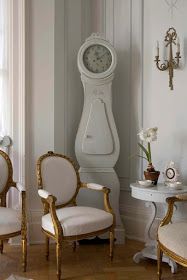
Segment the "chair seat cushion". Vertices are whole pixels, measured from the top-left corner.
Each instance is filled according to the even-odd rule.
[[[0,207],[0,235],[4,235],[16,232],[21,230],[21,215],[20,211],[9,208],[4,207]]]
[[[181,223],[177,223],[169,224],[158,228],[158,240],[167,248],[171,251],[180,256],[186,259],[187,259],[187,223],[183,222],[179,222]]]
[[[69,207],[63,208],[56,210],[57,216],[61,224],[63,231],[63,235],[66,236],[75,236],[89,233],[101,230],[110,227],[113,223],[113,215],[103,210],[98,209],[89,207],[77,206],[72,206],[74,207]],[[47,214],[42,217],[42,228],[47,231],[53,234],[55,233],[52,221],[51,216],[50,214]]]

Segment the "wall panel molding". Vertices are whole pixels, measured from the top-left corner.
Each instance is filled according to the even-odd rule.
[[[106,3],[105,10],[106,8],[105,17],[105,33],[106,37],[110,42],[113,46],[114,42],[114,0],[107,0]]]
[[[125,191],[130,192],[130,184],[129,177],[119,177],[120,185],[120,191]]]
[[[55,48],[54,54],[55,58],[54,67],[54,108],[55,115],[54,118],[54,149],[56,152],[67,153],[67,141],[68,143],[67,134],[67,128],[68,124],[67,115],[67,105],[68,85],[67,81],[68,65],[67,61],[68,39],[68,34],[67,23],[68,19],[67,6],[66,0],[55,0],[55,19],[54,42],[54,50]]]
[[[92,15],[91,6],[91,1],[93,0],[81,0],[81,41],[84,42],[85,40],[85,38],[89,37],[91,32],[91,19]]]
[[[143,27],[143,18],[144,0],[131,0],[131,48],[130,46],[131,52],[131,85],[130,112],[130,147],[129,145],[131,155],[135,154],[139,154],[139,150],[137,146],[137,140],[138,142],[137,134],[143,127]],[[130,180],[133,181],[139,178],[143,175],[143,167],[142,160],[135,157],[130,160]]]
[[[106,15],[106,2],[109,0],[91,0],[91,28],[92,32],[96,33],[100,33],[105,34],[106,32],[106,19],[105,21]]]

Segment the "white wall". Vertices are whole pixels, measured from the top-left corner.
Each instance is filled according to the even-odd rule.
[[[131,50],[128,52],[131,53],[131,99],[130,104],[131,112],[130,133],[131,144],[129,150],[132,155],[136,150],[136,146],[134,140],[138,140],[136,134],[141,127],[149,127],[158,126],[159,130],[157,142],[153,143],[152,150],[153,163],[158,170],[163,171],[166,165],[170,160],[174,160],[178,165],[181,172],[183,182],[187,184],[187,175],[186,168],[187,154],[185,121],[187,118],[187,114],[185,109],[186,99],[186,89],[185,78],[187,69],[185,68],[186,52],[184,48],[187,34],[187,29],[185,24],[187,8],[187,1],[177,1],[172,13],[172,11],[168,5],[169,1],[141,0],[139,1],[131,0]],[[174,71],[174,89],[172,92],[168,86],[168,71],[162,72],[157,70],[154,61],[156,41],[160,40],[160,49],[161,59],[163,59],[163,41],[166,32],[171,25],[175,27],[180,38],[181,44],[181,56],[182,54],[181,69]],[[146,209],[143,203],[130,197],[130,192],[126,189],[127,191],[121,194],[121,207],[128,236],[132,238],[143,240],[143,236],[145,226],[150,215],[149,213],[150,209]],[[139,161],[131,160],[130,169],[130,182],[140,177],[146,167],[146,163],[137,165]],[[175,218],[185,218],[185,210],[184,206],[179,208]],[[158,219],[164,216],[163,206],[159,205]],[[163,181],[162,174],[159,181]]]
[[[143,55],[144,59],[144,66],[143,70],[144,80],[143,103],[143,124],[147,127],[157,125],[159,130],[158,142],[154,144],[153,151],[153,155],[154,161],[158,169],[163,170],[166,163],[171,159],[177,163],[182,174],[183,180],[187,182],[187,173],[186,169],[187,163],[187,133],[185,120],[187,120],[186,101],[186,91],[187,85],[185,82],[187,73],[186,62],[186,50],[183,50],[187,35],[186,21],[187,3],[185,0],[176,2],[176,7],[178,8],[173,10],[173,19],[171,19],[171,15],[168,10],[169,8],[165,1],[148,1],[144,1],[144,21],[143,25],[144,35],[144,51]],[[153,61],[155,48],[155,40],[158,39],[161,43],[161,56],[163,52],[163,48],[162,43],[166,32],[170,26],[175,27],[180,38],[181,44],[181,54],[182,58],[181,69],[174,71],[174,89],[172,92],[168,86],[168,70],[164,73],[156,69]],[[158,13],[160,18],[165,20],[157,20]],[[174,56],[177,49],[175,47]],[[156,113],[158,109],[160,113]]]
[[[89,36],[92,31],[104,33],[117,50],[118,62],[113,88],[113,109],[121,145],[120,157],[116,167],[121,184],[120,209],[125,224],[127,235],[132,238],[143,240],[144,229],[149,215],[149,209],[145,208],[144,203],[131,198],[129,183],[141,177],[143,172],[143,163],[136,157],[130,160],[129,156],[137,153],[137,132],[143,127],[158,126],[159,130],[158,140],[153,146],[153,163],[161,172],[167,162],[172,159],[178,163],[184,180],[187,184],[187,174],[186,170],[187,156],[185,122],[187,118],[186,103],[186,93],[185,76],[187,71],[185,66],[186,52],[183,47],[186,45],[187,29],[185,24],[187,8],[186,0],[176,1],[177,9],[174,9],[172,20],[166,1],[160,0],[53,0],[31,0],[27,12],[29,18],[28,27],[28,71],[29,75],[28,86],[28,162],[29,162],[27,179],[29,188],[29,193],[31,225],[31,242],[37,242],[41,240],[40,233],[40,225],[41,205],[37,197],[35,169],[37,158],[43,153],[49,150],[65,153],[75,158],[74,151],[74,143],[83,105],[83,92],[76,60],[77,52],[84,39]],[[174,72],[174,92],[170,91],[168,85],[168,72],[163,73],[157,70],[154,63],[155,41],[163,41],[167,28],[172,25],[176,28],[181,40],[182,58],[182,68]],[[159,215],[163,215],[162,208]]]
[[[187,117],[186,106],[186,92],[187,84],[185,84],[187,69],[185,66],[186,62],[186,50],[184,49],[187,35],[186,21],[187,1],[177,1],[172,13],[171,7],[165,1],[143,0],[142,3],[141,20],[140,20],[142,41],[139,48],[143,62],[140,68],[142,87],[141,93],[142,97],[141,103],[142,113],[141,123],[142,121],[142,127],[149,127],[158,126],[158,141],[152,144],[152,151],[153,163],[158,170],[163,171],[166,165],[170,160],[174,160],[178,166],[181,173],[183,182],[187,184],[187,173],[186,169],[187,159],[186,122]],[[181,44],[181,66],[179,70],[174,71],[174,90],[170,91],[168,84],[169,82],[168,71],[162,72],[157,70],[154,61],[156,40],[160,40],[160,49],[161,59],[163,59],[164,53],[163,43],[166,31],[172,26],[175,27],[180,38]],[[130,215],[140,210],[141,216],[143,222],[144,214],[149,213],[137,202],[137,210],[133,209]],[[186,210],[180,207],[175,216],[184,217]],[[142,224],[144,225],[146,220],[139,225],[140,231],[136,233],[142,238],[143,230]],[[163,210],[159,214],[161,218],[164,214]],[[159,181],[163,181],[162,174]],[[135,230],[132,226],[132,235]],[[146,162],[143,167],[146,168]],[[176,49],[173,54],[175,55]]]

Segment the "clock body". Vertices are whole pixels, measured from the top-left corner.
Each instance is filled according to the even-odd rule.
[[[116,236],[120,244],[124,242],[124,228],[123,228],[119,212],[119,203],[120,187],[119,180],[114,168],[119,156],[120,146],[117,130],[112,111],[112,83],[116,66],[117,60],[116,52],[112,45],[104,38],[98,34],[92,34],[83,44],[79,49],[77,61],[83,87],[84,95],[84,102],[82,114],[75,141],[75,154],[80,167],[79,171],[81,180],[85,182],[94,182],[108,187],[111,189],[110,200],[112,207],[116,215]],[[103,196],[98,192],[92,192],[85,190],[81,190],[77,200],[80,205],[88,205],[92,207],[103,208]]]
[[[84,95],[84,103],[82,115],[75,143],[75,148],[76,156],[81,168],[96,167],[108,168],[111,167],[113,168],[119,156],[120,145],[117,131],[112,111],[112,83],[114,76],[114,71],[116,67],[117,59],[116,52],[110,43],[98,34],[92,34],[81,47],[78,53],[78,68],[80,72],[83,85]],[[95,61],[99,61],[97,65]]]

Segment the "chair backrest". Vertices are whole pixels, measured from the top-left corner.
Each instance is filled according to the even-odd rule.
[[[12,181],[13,183],[12,175],[13,177],[13,172],[12,165],[11,161],[9,157],[4,151],[0,150],[0,201],[1,201],[0,205],[2,206],[6,206],[6,194],[11,186]]]
[[[44,189],[49,192],[57,198],[57,205],[64,205],[70,203],[75,199],[79,189],[80,180],[79,176],[78,171],[73,162],[69,158],[65,156],[60,154],[56,154],[52,152],[48,152],[48,153],[43,155],[38,159],[37,166],[37,173],[38,187]]]

